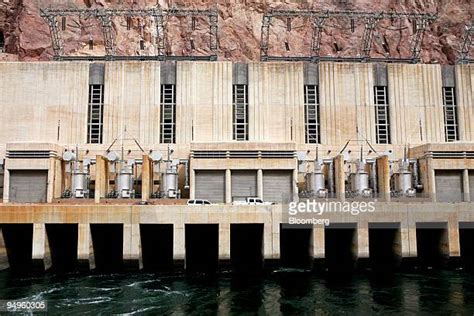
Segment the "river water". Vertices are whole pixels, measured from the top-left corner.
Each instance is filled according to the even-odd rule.
[[[266,314],[270,315],[287,314],[399,314],[427,313],[434,314],[474,314],[474,275],[461,271],[429,271],[421,273],[400,273],[376,275],[366,272],[337,279],[310,273],[276,270],[259,277],[241,277],[226,273],[221,273],[213,277],[205,276],[187,276],[183,274],[126,273],[122,274],[81,274],[29,276],[13,275],[7,271],[0,272],[0,299],[47,300],[49,313],[65,315],[82,313],[94,315],[98,313],[106,314],[164,314],[171,315],[192,314],[197,315],[220,314]]]

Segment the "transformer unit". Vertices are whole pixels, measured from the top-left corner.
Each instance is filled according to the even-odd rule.
[[[115,174],[115,187],[110,193],[109,191],[108,197],[113,198],[122,198],[124,199],[135,198],[135,194],[134,183],[135,181],[134,168],[136,164],[136,159],[131,159],[125,160],[120,158],[115,152],[112,151],[107,154],[106,158],[112,166],[111,169]]]
[[[405,160],[401,160],[399,164],[399,171],[392,176],[392,186],[397,195],[400,195],[408,197],[416,197],[416,189],[413,188],[412,181],[412,174],[409,168],[409,162]]]
[[[78,160],[78,158],[76,154],[78,152],[76,149],[76,153],[69,151],[66,151],[63,155],[63,161],[67,162],[66,168],[66,172],[69,176],[69,180],[70,185],[63,193],[63,198],[89,198],[90,172],[90,168],[91,162],[89,159],[85,159],[82,161]]]
[[[133,168],[135,164],[135,160],[128,160],[126,163],[124,162],[121,163],[120,169],[116,177],[116,188],[119,198],[135,198],[134,181]]]
[[[315,160],[314,167],[314,171],[305,175],[305,180],[306,188],[305,192],[308,197],[327,198],[328,196],[328,190],[325,184],[325,175],[322,169],[323,165]]]
[[[405,146],[404,153],[404,158],[399,161],[398,166],[398,171],[391,176],[391,195],[395,197],[416,197],[416,193],[423,191],[423,185],[419,182],[418,161],[415,159],[408,159],[407,151],[409,150]]]
[[[374,192],[374,189],[370,187],[369,182],[369,174],[366,169],[367,162],[362,159],[358,159],[355,164],[356,166],[356,171],[350,174],[348,179],[349,183],[349,196],[359,196],[367,198],[372,197]]]
[[[350,172],[348,179],[348,190],[346,190],[346,195],[350,197],[360,197],[367,198],[374,197],[377,192],[377,173],[376,158],[364,159],[364,155],[363,146],[361,146],[360,151],[360,158],[354,161],[349,165],[353,167],[355,164],[355,172]],[[348,161],[348,158],[344,160]],[[349,151],[347,155],[351,152]]]
[[[181,193],[178,187],[178,172],[179,160],[170,162],[167,162],[165,172],[161,173],[160,188],[160,196],[166,198],[180,198]]]
[[[423,190],[423,185],[419,183],[418,168],[417,159],[410,160],[412,159],[403,158],[405,159],[400,160],[398,166],[398,171],[392,175],[391,180],[391,186],[392,190],[391,195],[395,197],[416,197],[416,193]]]
[[[330,158],[326,159],[319,159],[319,149],[316,145],[316,156],[314,160],[306,160],[307,155],[310,151],[298,153],[299,168],[301,172],[305,172],[305,188],[299,195],[303,198],[318,198],[322,199],[327,198],[334,192],[334,170],[333,159]],[[309,163],[314,166],[312,172],[308,172]]]
[[[153,198],[162,198],[177,199],[181,198],[181,191],[179,188],[179,165],[184,165],[185,169],[185,189],[189,189],[188,166],[189,161],[185,159],[170,159],[174,151],[168,146],[167,157],[164,161],[162,154],[157,151],[150,152],[150,157],[153,163],[153,175],[158,174],[159,176],[159,187],[152,195]],[[164,164],[164,170],[161,169]]]

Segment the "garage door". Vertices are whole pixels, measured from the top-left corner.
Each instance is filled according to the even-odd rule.
[[[474,171],[469,171],[469,179],[470,197],[470,201],[473,202],[474,202]]]
[[[195,170],[195,199],[204,199],[208,200],[213,203],[225,203],[225,171],[199,170]]]
[[[462,176],[462,171],[443,171],[439,170],[435,171],[436,195],[438,202],[463,202],[463,196],[462,183],[463,185]]]
[[[292,200],[293,183],[292,182],[292,170],[275,170],[273,171],[263,171],[263,197],[265,201],[275,202],[277,203],[288,202]]]
[[[256,170],[252,171],[242,170],[232,170],[231,175],[231,183],[232,197],[232,201],[240,201],[245,200],[246,197],[255,197],[257,194],[257,174]]]
[[[47,192],[47,183],[48,173],[47,171],[27,170],[23,170],[21,171],[10,171],[10,181],[9,200],[12,202],[46,202]]]

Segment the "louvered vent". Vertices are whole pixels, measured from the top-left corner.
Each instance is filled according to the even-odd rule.
[[[7,151],[6,157],[9,159],[45,159],[58,157],[57,153],[54,151],[30,151],[26,150],[24,151]]]

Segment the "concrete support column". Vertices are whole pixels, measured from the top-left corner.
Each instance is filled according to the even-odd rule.
[[[4,175],[3,198],[3,203],[8,203],[9,201],[9,185],[10,175],[9,170],[8,170],[5,165],[4,171]]]
[[[184,262],[185,258],[185,225],[182,223],[178,224],[174,224],[173,227],[173,258],[175,261],[179,261]]]
[[[432,166],[432,162],[431,158],[428,158],[426,164],[426,172],[427,176],[428,188],[429,196],[432,202],[436,202],[437,201],[436,192],[436,188],[435,171]]]
[[[262,169],[258,169],[257,172],[257,194],[259,198],[263,199],[263,171]]]
[[[398,228],[396,234],[394,242],[393,249],[394,252],[397,257],[401,258],[403,257],[402,248],[403,248],[402,241],[401,231],[400,228]],[[370,253],[369,254],[370,256]]]
[[[343,155],[338,155],[334,160],[335,176],[336,198],[342,201],[346,200],[345,199],[345,180],[344,163],[344,159]]]
[[[325,227],[320,225],[315,225],[314,227],[313,225],[312,236],[312,250],[313,258],[318,259],[324,259],[325,257]]]
[[[431,191],[431,197],[433,203],[437,202],[436,189],[435,172],[434,170],[430,170],[429,173],[430,177]]]
[[[219,238],[218,242],[219,252],[219,260],[230,260],[230,224],[219,224]]]
[[[232,202],[232,196],[231,177],[231,171],[230,169],[226,169],[225,176],[225,203],[227,204],[231,204]]]
[[[94,252],[91,233],[90,224],[78,224],[78,247],[77,251],[78,251],[77,255],[79,267],[81,269],[85,269],[85,270],[89,269],[91,270],[95,268],[95,261]]]
[[[55,158],[50,158],[49,161],[48,174],[47,193],[47,200],[46,198],[47,203],[52,203],[53,199],[54,199],[55,187],[56,170],[55,165]]]
[[[190,173],[189,177],[190,189],[190,199],[195,199],[195,173],[194,169],[190,169],[189,173]]]
[[[106,195],[108,188],[108,163],[106,159],[101,155],[97,155],[96,158],[96,166],[95,199],[95,203],[100,203],[100,199],[106,197]]]
[[[46,231],[46,227],[44,223],[35,224],[33,226],[33,238],[32,257],[33,263],[36,268],[45,270],[51,267],[51,257],[49,245],[47,236]]]
[[[402,257],[405,258],[416,258],[417,256],[417,247],[416,226],[412,227],[403,227],[403,225],[400,229],[401,247]]]
[[[3,235],[3,232],[1,226],[0,227],[0,270],[3,270],[9,268],[9,264],[6,246]]]
[[[386,154],[384,156],[377,158],[378,185],[379,197],[381,201],[390,202],[390,171],[389,158]]]
[[[55,172],[54,175],[53,196],[54,199],[60,199],[64,190],[63,182],[64,176],[63,178],[64,173],[63,168],[63,164],[61,160],[59,159],[54,159],[54,168]]]
[[[471,200],[470,195],[471,195],[470,191],[469,178],[469,171],[468,169],[464,169],[463,172],[463,186],[464,202],[470,202]]]
[[[147,155],[143,155],[142,172],[142,187],[141,185],[142,190],[141,194],[143,202],[148,201],[151,195],[153,186],[153,169],[152,162],[149,156]]]
[[[264,223],[263,242],[263,249],[264,259],[280,259],[280,242],[279,238],[280,234],[280,223]]]
[[[298,172],[297,165],[294,170],[293,168],[293,176],[292,174],[293,182],[293,197],[292,201],[299,201],[298,188]]]
[[[453,219],[448,221],[448,238],[449,256],[452,257],[459,257],[460,255],[460,242],[459,229],[459,225],[457,219]]]
[[[140,228],[138,224],[123,224],[123,262],[125,267],[135,269],[139,268],[143,268],[141,253]]]
[[[358,258],[369,258],[369,233],[368,222],[360,222],[358,223],[357,232],[357,252]]]

